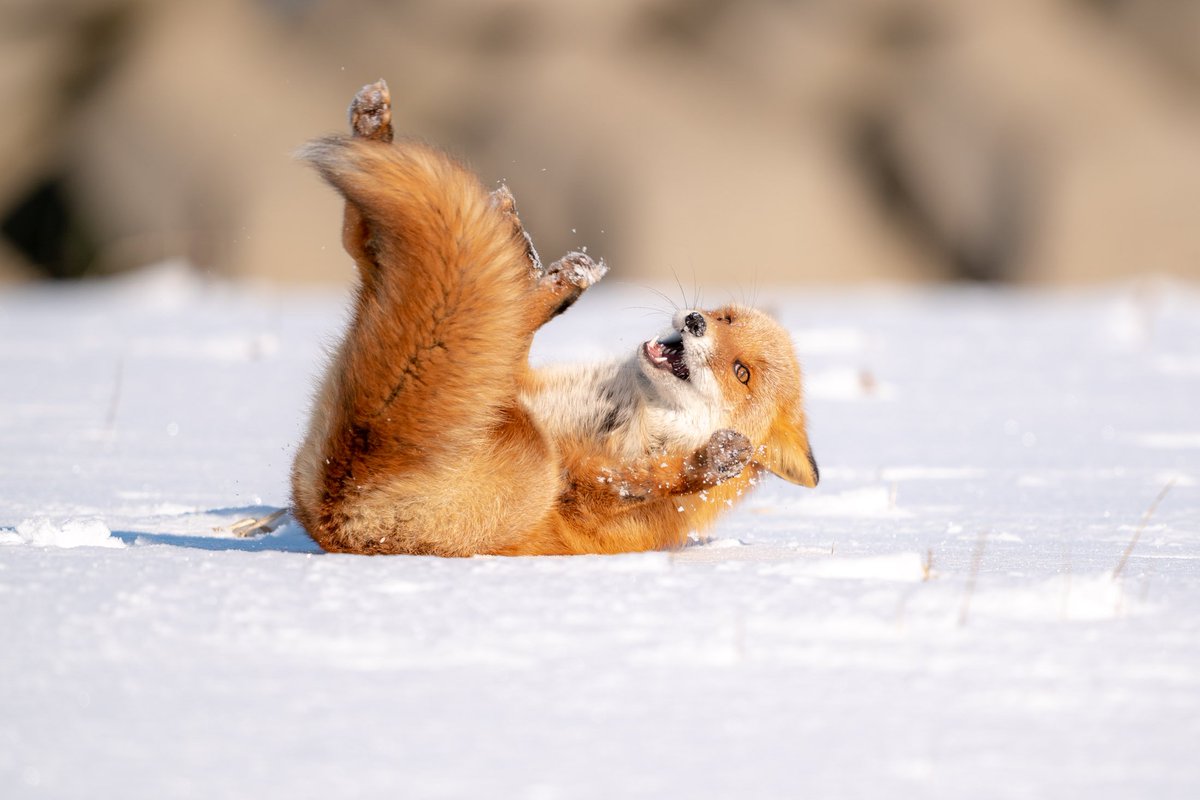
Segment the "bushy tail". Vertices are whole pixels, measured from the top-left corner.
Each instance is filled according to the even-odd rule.
[[[524,329],[524,309],[531,287],[525,241],[472,174],[440,152],[414,142],[383,143],[337,136],[314,141],[300,152],[348,202],[346,244],[358,263],[362,280],[353,323],[334,369],[340,371],[338,401],[345,418],[340,423],[364,438],[364,450],[401,447],[405,442],[438,442],[448,448],[468,446],[516,396],[517,377],[525,367],[530,337]]]

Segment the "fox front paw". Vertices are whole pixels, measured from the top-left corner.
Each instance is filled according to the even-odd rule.
[[[392,142],[394,135],[391,120],[390,92],[385,81],[381,79],[374,83],[363,86],[355,96],[348,111],[350,125],[353,137],[388,143]]]
[[[582,290],[594,285],[607,273],[608,268],[603,259],[596,261],[585,252],[573,251],[568,253],[547,267],[542,278],[542,282],[561,282]]]
[[[562,313],[574,303],[586,289],[601,279],[606,273],[608,268],[603,259],[596,261],[584,252],[571,252],[534,274],[539,299],[536,312],[539,325]]]
[[[728,429],[721,429],[712,434],[708,443],[701,452],[706,481],[715,484],[737,477],[750,461],[753,453],[753,446],[749,439],[739,432]]]

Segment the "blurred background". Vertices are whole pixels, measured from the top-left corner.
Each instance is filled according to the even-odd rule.
[[[622,279],[708,284],[843,283],[956,280],[1070,285],[1159,273],[1200,279],[1200,4],[1192,0],[1010,0],[1000,3],[905,0],[409,0],[160,0],[3,0],[0,29],[0,282],[104,275],[168,259],[183,259],[207,274],[296,282],[348,282],[353,268],[340,249],[340,206],[332,192],[290,154],[309,137],[346,129],[345,108],[358,87],[383,76],[391,85],[397,130],[439,144],[467,161],[489,185],[506,180],[544,257],[586,245]]]

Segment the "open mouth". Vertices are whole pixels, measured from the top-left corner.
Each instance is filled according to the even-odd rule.
[[[646,342],[643,346],[643,352],[648,361],[656,368],[669,371],[676,377],[682,380],[689,380],[690,372],[684,360],[684,349],[682,336],[677,332],[664,337]]]

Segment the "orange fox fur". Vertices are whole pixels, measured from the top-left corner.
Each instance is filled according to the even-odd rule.
[[[302,153],[346,199],[343,242],[361,274],[352,320],[315,400],[310,427],[296,458],[292,476],[294,514],[324,550],[339,552],[433,554],[448,556],[607,553],[677,547],[750,488],[766,470],[810,488],[819,480],[806,435],[799,368],[787,332],[763,313],[739,306],[678,312],[671,328],[623,361],[533,370],[527,360],[534,332],[603,275],[605,266],[578,252],[544,267],[521,226],[507,188],[489,194],[472,174],[435,149],[411,142],[393,144],[386,84],[365,86],[350,108],[352,136],[318,139]]]

